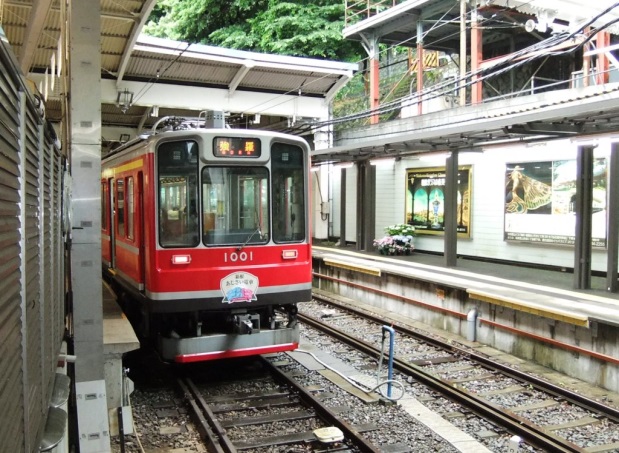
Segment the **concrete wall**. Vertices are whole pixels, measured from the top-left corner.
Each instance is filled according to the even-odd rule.
[[[466,318],[459,317],[429,308],[424,305],[451,310],[465,315],[474,308],[478,309],[477,341],[507,353],[542,365],[570,376],[615,392],[619,392],[619,366],[607,365],[585,354],[579,354],[526,337],[514,334],[509,328],[516,329],[613,357],[619,356],[619,330],[612,326],[594,323],[590,328],[578,326],[501,306],[470,299],[464,288],[452,287],[383,271],[380,277],[325,265],[321,259],[314,258],[313,272],[343,281],[341,282],[315,278],[313,287],[385,310],[399,317],[404,317],[466,338],[468,326]],[[482,318],[500,324],[505,330],[478,321]],[[421,303],[405,301],[389,296],[389,294],[399,295]],[[377,289],[380,293],[368,291],[362,287]],[[350,287],[349,282],[356,285]]]

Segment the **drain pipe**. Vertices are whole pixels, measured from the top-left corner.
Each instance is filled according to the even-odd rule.
[[[478,313],[477,309],[473,308],[468,312],[467,317],[467,340],[472,342],[476,341],[476,328]]]
[[[390,335],[389,360],[388,363],[388,380],[387,397],[390,398],[392,397],[393,368],[394,345],[395,337],[395,331],[392,327],[383,325],[382,328],[382,338],[381,351],[384,351],[385,333],[388,331]],[[382,361],[382,352],[381,354],[381,363]],[[380,379],[380,376],[377,378]]]

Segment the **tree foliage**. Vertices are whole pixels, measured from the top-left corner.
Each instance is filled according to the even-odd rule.
[[[342,33],[344,22],[344,3],[340,0],[299,0],[294,2],[278,0],[234,0],[227,2],[216,0],[159,0],[144,31],[151,35],[195,43],[200,43],[244,50],[298,56],[349,61],[359,61],[363,54],[360,44],[342,39]]]

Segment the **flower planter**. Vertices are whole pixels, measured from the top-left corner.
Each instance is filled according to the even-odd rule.
[[[380,239],[374,239],[373,244],[381,255],[395,256],[410,255],[414,248],[413,241],[414,227],[406,224],[397,224],[385,228],[386,236]]]

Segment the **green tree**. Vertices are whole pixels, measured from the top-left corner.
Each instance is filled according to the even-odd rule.
[[[218,0],[161,0],[153,12],[150,22],[145,28],[145,32],[152,35],[190,42],[207,44],[243,50],[299,56],[350,61],[357,61],[362,58],[363,52],[361,46],[357,43],[344,40],[341,33],[344,25],[344,3],[340,0],[300,0],[295,2],[276,0],[234,0],[230,2],[222,2]]]
[[[196,43],[212,44],[207,39],[210,34],[218,29],[238,23],[244,23],[266,7],[269,0],[236,0],[223,2],[218,0],[159,0],[152,13],[149,21],[144,29],[145,33],[156,36]]]

